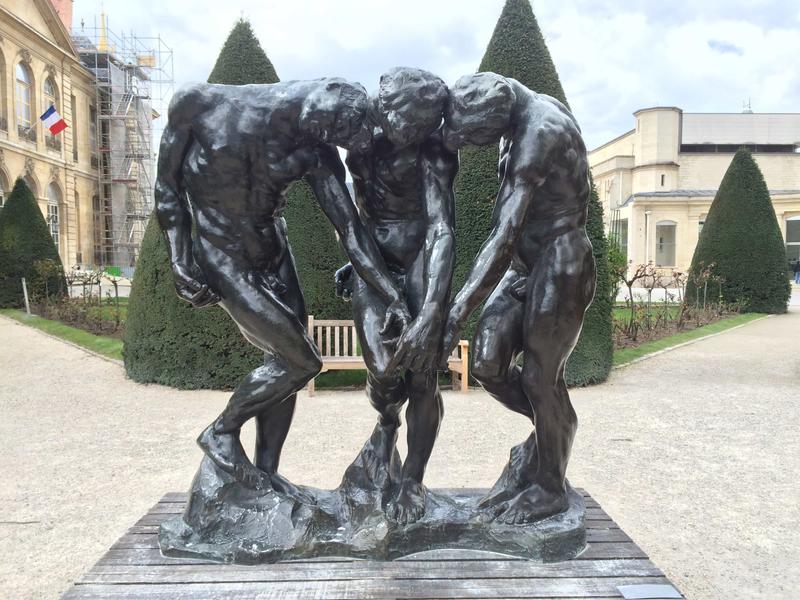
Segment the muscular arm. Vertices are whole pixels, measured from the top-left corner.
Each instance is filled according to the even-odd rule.
[[[420,167],[423,181],[425,207],[427,215],[427,231],[425,253],[425,295],[421,315],[438,317],[449,293],[454,264],[454,207],[453,184],[458,168],[458,157],[445,149],[441,144],[432,144],[424,149]]]
[[[192,260],[191,216],[184,199],[181,178],[181,167],[190,136],[189,126],[170,120],[162,136],[159,154],[158,173],[154,191],[155,199],[155,209],[159,224],[167,239],[170,258],[172,264],[190,265]]]
[[[449,319],[460,325],[464,323],[471,313],[487,298],[504,274],[510,263],[515,245],[524,226],[529,207],[533,199],[534,183],[518,175],[509,163],[497,197],[492,217],[492,231],[477,256],[466,282],[453,301]]]
[[[191,116],[201,106],[199,95],[190,90],[178,92],[170,107],[169,122],[163,134],[159,153],[158,172],[154,193],[156,215],[160,226],[166,237],[177,292],[180,297],[198,307],[209,306],[217,303],[219,299],[204,282],[198,280],[199,274],[195,272],[192,251],[192,220],[183,189],[181,172],[183,163],[191,138]]]
[[[385,263],[374,242],[363,225],[346,188],[344,168],[335,149],[328,147],[320,147],[318,164],[307,172],[305,178],[311,187],[323,211],[330,220],[338,233],[347,254],[354,268],[365,282],[378,292],[386,303],[390,305],[401,300],[401,295],[388,274]]]

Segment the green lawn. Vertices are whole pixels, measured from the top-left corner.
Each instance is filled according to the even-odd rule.
[[[627,348],[615,351],[613,359],[614,365],[623,365],[649,354],[709,335],[716,333],[762,318],[765,314],[755,313],[748,313],[727,318],[708,325],[643,344],[634,348]]]
[[[23,310],[9,309],[0,309],[0,314],[11,318],[49,334],[60,338],[110,358],[122,360],[122,340],[113,338],[95,335],[80,329],[68,326],[60,322],[46,319],[33,315],[27,315]]]

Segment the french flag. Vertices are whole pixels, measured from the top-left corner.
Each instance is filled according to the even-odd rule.
[[[64,119],[58,113],[52,104],[49,109],[39,118],[50,131],[52,135],[55,135],[66,129],[67,125]]]

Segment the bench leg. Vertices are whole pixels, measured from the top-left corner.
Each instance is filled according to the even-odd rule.
[[[307,387],[308,395],[310,396],[314,396],[315,394],[315,378],[313,378],[308,382]]]
[[[460,375],[460,390],[463,394],[469,391],[469,363],[468,356],[464,355],[466,356],[462,356],[462,371]]]

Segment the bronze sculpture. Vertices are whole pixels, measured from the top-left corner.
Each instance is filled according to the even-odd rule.
[[[563,379],[563,365],[575,342],[594,289],[594,261],[585,230],[588,184],[586,152],[573,116],[554,99],[533,93],[518,82],[488,73],[462,78],[450,92],[439,78],[419,69],[397,68],[384,75],[378,95],[371,102],[361,86],[337,79],[252,86],[194,86],[175,97],[162,143],[156,199],[159,221],[168,238],[178,294],[199,308],[220,302],[248,340],[265,351],[265,363],[243,379],[224,411],[197,439],[206,454],[193,483],[185,513],[162,524],[158,538],[164,554],[196,556],[243,563],[339,554],[386,559],[433,548],[481,548],[549,561],[573,557],[585,546],[583,499],[566,484],[565,473],[576,422]],[[295,486],[277,474],[281,449],[291,422],[297,391],[320,370],[319,354],[304,330],[305,309],[281,214],[287,185],[304,176],[338,232],[351,262],[337,273],[337,293],[352,300],[369,373],[368,398],[379,413],[379,424],[335,491]],[[435,368],[447,359],[469,314],[491,293],[476,336],[475,376],[498,401],[533,421],[534,433],[513,452],[500,480],[482,501],[475,493],[427,491],[421,482],[443,415]],[[457,169],[456,149],[466,143],[489,144],[501,139],[500,188],[494,215],[494,227],[465,285],[445,311],[453,262],[453,182]],[[409,399],[409,453],[402,468],[395,448],[400,408]],[[259,421],[255,464],[249,462],[238,438],[242,424],[253,416]],[[359,212],[344,186],[344,170],[333,144],[347,148]]]
[[[443,80],[420,69],[396,68],[381,76],[379,91],[371,104],[374,123],[372,143],[364,149],[350,150],[345,161],[353,177],[355,199],[361,216],[406,299],[413,319],[394,347],[386,344],[374,325],[386,309],[383,303],[348,264],[337,272],[337,293],[353,300],[355,321],[368,369],[367,394],[372,405],[380,414],[373,438],[380,442],[373,446],[377,468],[389,469],[393,459],[401,408],[408,399],[408,451],[394,505],[393,515],[400,523],[415,522],[425,511],[426,492],[422,481],[444,411],[437,379],[436,366],[454,260],[454,202],[452,187],[458,165],[457,155],[444,147],[439,130],[448,93]],[[398,366],[408,361],[409,370],[398,372]]]
[[[306,311],[283,221],[284,193],[290,184],[305,176],[325,213],[335,226],[356,269],[386,305],[384,329],[408,323],[408,311],[373,242],[357,216],[344,183],[344,169],[333,144],[357,146],[362,138],[367,96],[362,87],[337,79],[248,86],[197,85],[179,92],[171,103],[168,126],[163,134],[156,187],[156,208],[159,222],[167,237],[178,295],[198,308],[219,303],[231,316],[247,339],[265,352],[265,362],[241,380],[223,413],[201,434],[198,443],[217,466],[249,486],[276,490],[311,501],[277,472],[281,450],[291,423],[297,391],[319,372],[321,364],[317,348],[305,333]],[[238,439],[242,425],[253,416],[258,420],[258,446],[253,466]]]
[[[460,78],[452,90],[445,121],[445,140],[456,148],[468,143],[479,145],[501,142],[499,175],[502,182],[493,213],[492,233],[480,250],[468,279],[451,304],[442,355],[447,356],[457,341],[459,331],[470,314],[488,297],[475,337],[473,375],[496,400],[534,422],[534,431],[526,442],[515,449],[502,477],[481,504],[505,523],[528,523],[565,510],[568,504],[565,474],[577,422],[564,379],[564,365],[579,336],[585,312],[594,296],[595,268],[592,247],[585,230],[589,193],[588,160],[578,124],[565,106],[553,98],[533,92],[516,81],[490,72]],[[516,363],[522,353],[522,366]]]

